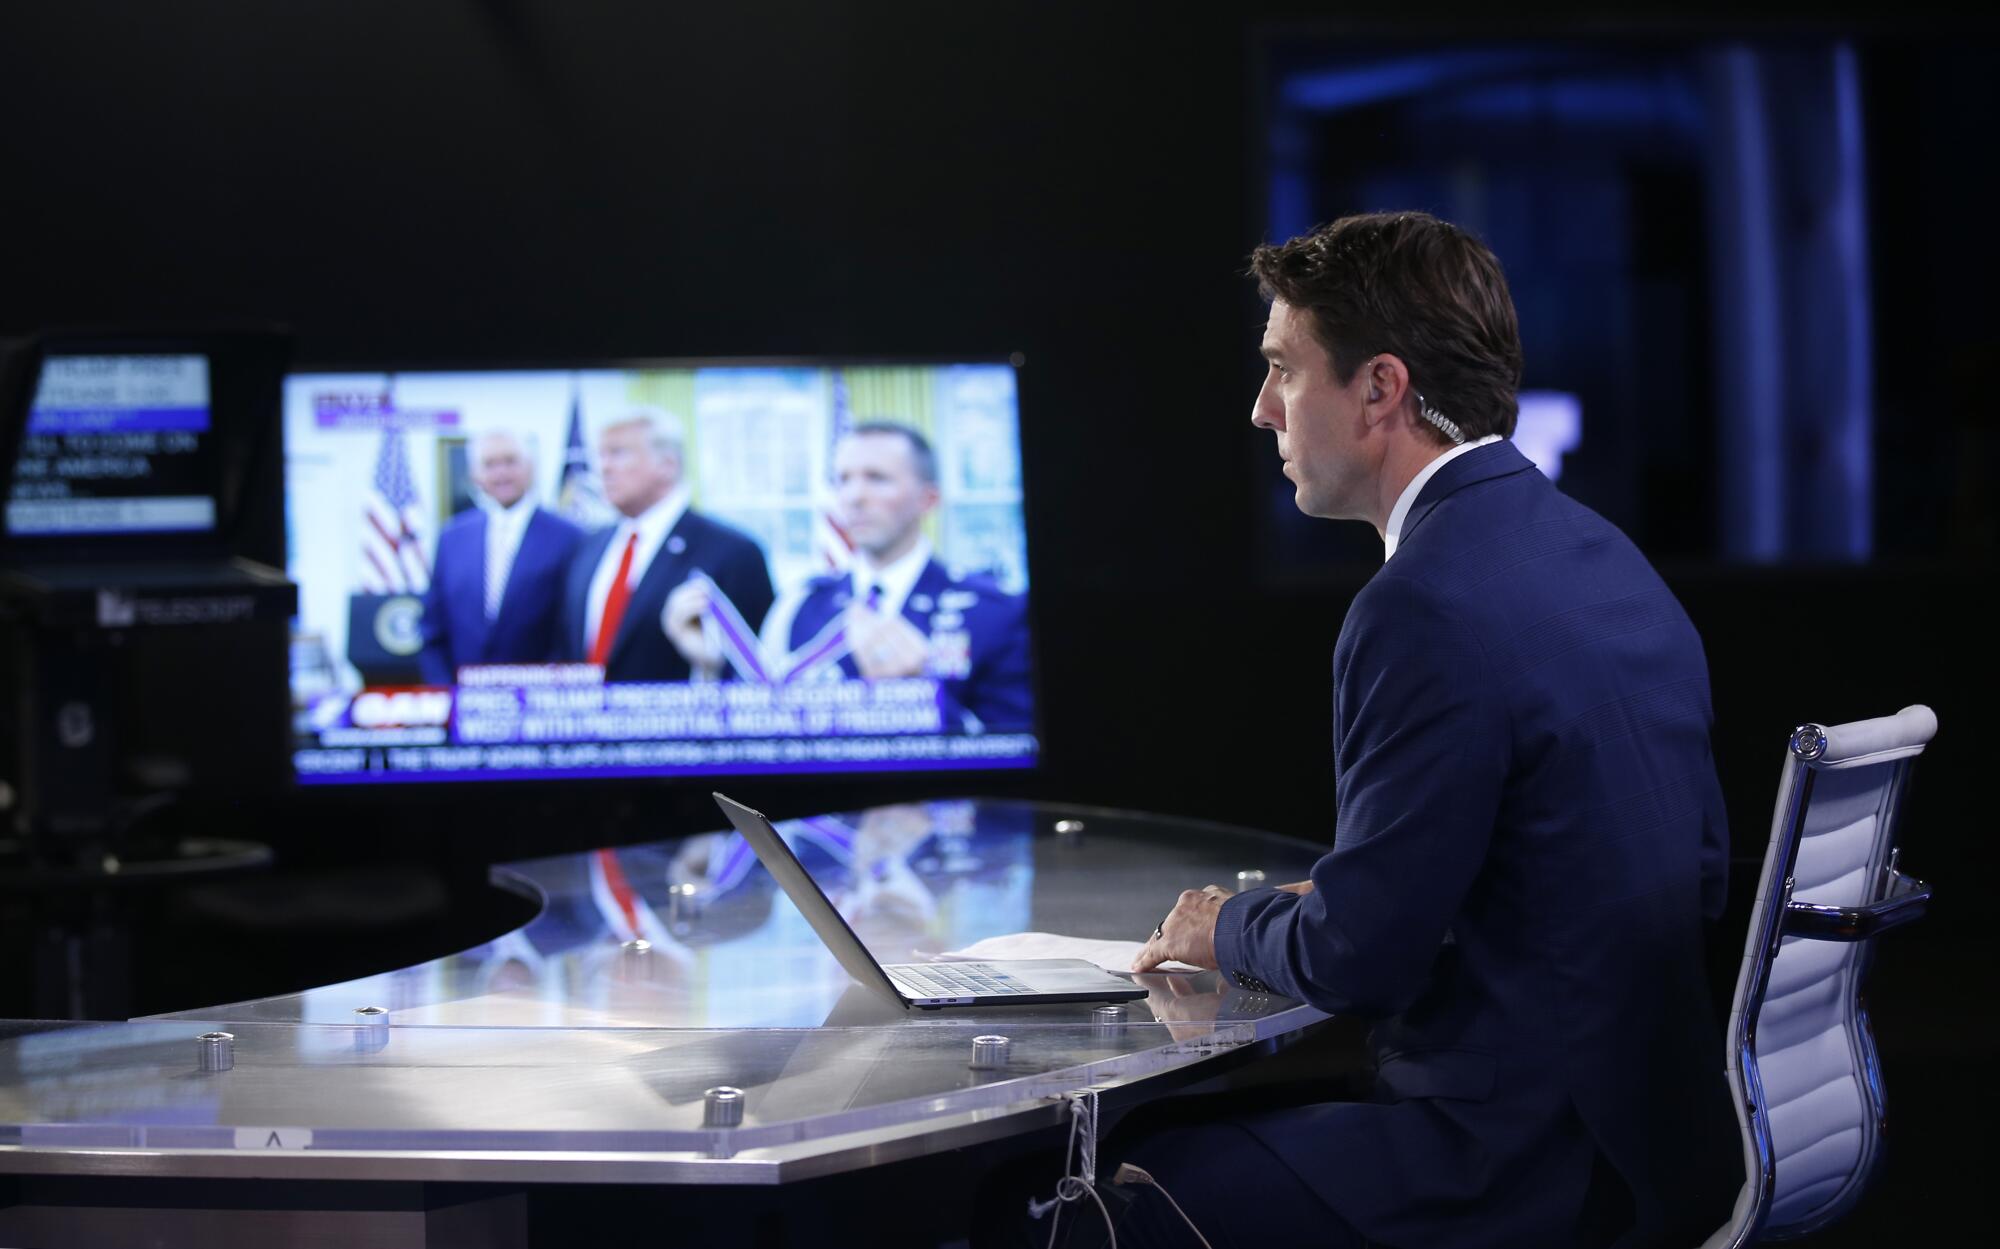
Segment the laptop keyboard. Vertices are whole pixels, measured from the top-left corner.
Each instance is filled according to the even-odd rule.
[[[978,963],[934,964],[902,964],[886,966],[884,970],[907,996],[918,998],[948,998],[1028,994],[1034,991],[1014,977],[988,964]]]

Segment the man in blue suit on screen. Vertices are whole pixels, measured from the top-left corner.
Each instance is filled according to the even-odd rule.
[[[814,578],[775,608],[764,633],[767,654],[822,658],[820,672],[872,679],[928,677],[938,680],[944,732],[1026,731],[1032,728],[1032,684],[1025,596],[1008,593],[989,575],[956,576],[935,558],[922,526],[941,501],[935,455],[929,442],[917,429],[887,420],[859,423],[835,445],[832,471],[837,513],[854,549],[849,571]]]
[[[727,597],[753,632],[768,612],[775,597],[764,552],[748,534],[691,508],[681,442],[665,420],[646,411],[605,425],[598,437],[598,466],[606,498],[619,514],[619,520],[583,540],[571,565],[563,595],[562,641],[567,658],[602,666],[607,682],[727,679],[731,674],[709,629],[704,626],[710,584]]]
[[[1214,886],[1182,893],[1141,952],[1140,971],[1172,958],[1216,969],[1235,986],[1373,1020],[1366,1099],[1175,1123],[1130,1144],[1129,1160],[1151,1171],[1217,1243],[1487,1247],[1698,1243],[1728,1216],[1738,1153],[1703,967],[1704,924],[1723,908],[1728,839],[1710,744],[1711,699],[1702,642],[1674,595],[1621,531],[1557,490],[1510,442],[1522,363],[1514,308],[1496,257],[1462,230],[1420,213],[1351,217],[1253,256],[1253,269],[1271,306],[1261,349],[1269,364],[1252,423],[1271,432],[1303,513],[1370,522],[1383,537],[1386,563],[1353,600],[1333,652],[1335,819],[1333,847],[1304,882],[1232,895]],[[1139,1224],[1158,1214],[1140,1196],[1125,1212]]]
[[[582,533],[574,525],[537,505],[531,494],[534,466],[521,439],[507,430],[492,430],[475,437],[470,448],[470,475],[484,502],[452,519],[441,532],[422,618],[421,672],[427,684],[454,684],[458,667],[473,664],[542,663],[558,658],[562,582]]]

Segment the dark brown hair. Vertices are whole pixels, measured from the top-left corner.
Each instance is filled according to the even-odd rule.
[[[1458,425],[1468,442],[1490,434],[1512,435],[1518,412],[1516,397],[1523,365],[1516,314],[1501,267],[1491,250],[1457,227],[1419,211],[1348,216],[1281,244],[1262,244],[1250,257],[1261,295],[1309,312],[1316,337],[1327,350],[1339,381],[1346,384],[1363,361],[1388,352],[1402,358],[1426,403]],[[1441,442],[1450,436],[1426,423]]]

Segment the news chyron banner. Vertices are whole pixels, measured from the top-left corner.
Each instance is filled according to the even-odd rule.
[[[1023,767],[1037,758],[1016,382],[1008,364],[674,368],[295,375],[286,382],[288,568],[301,593],[292,646],[294,756],[301,784],[498,778]]]

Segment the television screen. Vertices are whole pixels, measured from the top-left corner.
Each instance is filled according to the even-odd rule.
[[[292,658],[295,762],[300,783],[1023,767],[1037,756],[1015,374],[1010,364],[941,365],[695,364],[576,370],[293,374],[285,387],[288,570],[301,595]]]
[[[44,363],[17,458],[5,520],[10,533],[22,537],[210,533],[216,526],[216,467],[212,441],[209,360],[201,354],[52,355]]]

